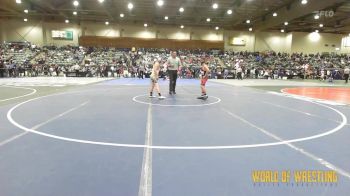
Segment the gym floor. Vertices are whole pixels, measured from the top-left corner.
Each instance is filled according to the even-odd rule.
[[[341,83],[331,84],[319,82],[244,80],[217,80],[209,81],[207,87],[209,98],[205,101],[196,99],[200,92],[198,80],[178,79],[177,94],[172,96],[167,95],[168,81],[159,81],[165,100],[149,99],[147,95],[150,81],[130,78],[109,80],[83,79],[77,83],[72,83],[66,79],[55,79],[39,78],[27,79],[0,80],[0,191],[0,195],[13,196],[95,195],[134,196],[138,195],[171,196],[181,196],[284,195],[329,195],[346,196],[350,191],[350,124],[349,88]],[[271,170],[276,171],[291,170],[333,170],[337,172],[338,183],[287,183],[253,183],[252,174],[253,170]],[[337,98],[325,96],[338,91]]]

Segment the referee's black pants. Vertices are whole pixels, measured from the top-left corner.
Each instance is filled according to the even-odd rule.
[[[169,83],[169,92],[175,92],[176,85],[176,81],[178,76],[177,74],[177,70],[168,70],[170,82]]]
[[[345,83],[348,83],[349,78],[349,74],[344,74]]]

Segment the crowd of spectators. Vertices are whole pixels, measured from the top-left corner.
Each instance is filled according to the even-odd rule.
[[[58,47],[52,46],[38,47],[29,43],[9,43],[0,45],[0,77],[15,77],[56,76],[97,77],[136,77],[143,78],[148,77],[155,59],[159,60],[161,64],[166,61],[170,53],[170,49],[124,49],[108,48],[80,47],[70,46]],[[345,67],[349,66],[350,60],[350,55],[328,54],[309,54],[297,53],[291,54],[268,51],[264,52],[226,52],[218,50],[177,50],[179,56],[183,65],[179,71],[179,77],[184,78],[195,78],[199,77],[200,62],[206,61],[211,71],[210,77],[220,79],[242,79],[246,78],[285,79],[299,78],[304,79],[318,79],[322,80],[331,79],[342,79]],[[160,77],[166,77],[166,66],[161,70]]]

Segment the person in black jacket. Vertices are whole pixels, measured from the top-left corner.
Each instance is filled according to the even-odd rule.
[[[4,63],[1,59],[0,62],[0,77],[3,78],[4,76],[5,68]]]
[[[255,72],[255,79],[258,79],[259,71],[256,67]]]

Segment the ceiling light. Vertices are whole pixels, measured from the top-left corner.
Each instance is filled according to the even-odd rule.
[[[105,1],[103,0],[97,0],[100,2],[98,3],[103,3]]]
[[[157,5],[161,7],[162,6],[164,5],[164,1],[162,0],[158,0],[157,3]]]
[[[281,29],[281,32],[284,33],[286,31],[283,29]]]
[[[169,19],[168,16],[165,16],[164,19],[167,20]]]
[[[215,26],[215,30],[219,30],[219,29],[218,25],[216,28]]]
[[[180,7],[179,10],[180,12],[184,12],[184,8],[182,7]]]
[[[109,22],[107,21],[106,20],[105,25],[109,25]]]
[[[127,7],[128,7],[129,10],[133,9],[134,5],[132,3],[128,3]]]
[[[227,14],[231,15],[233,11],[230,9],[228,11],[227,9]]]
[[[209,18],[207,18],[206,21],[209,22],[212,20]]]
[[[315,33],[319,33],[319,30],[315,30]]]
[[[325,26],[323,24],[319,24],[319,27],[323,28]]]
[[[75,7],[79,6],[79,2],[76,0],[74,2],[73,0],[73,4]]]
[[[26,13],[30,12],[26,9],[24,11],[24,13],[28,14]]]
[[[248,25],[251,21],[250,20],[246,20],[246,22]]]
[[[183,29],[184,27],[184,25],[181,25],[180,28]]]
[[[341,49],[338,47],[334,49],[337,51],[339,51]]]
[[[249,31],[252,31],[253,29],[254,28],[249,28]]]
[[[123,12],[122,14],[121,12],[120,17],[123,18],[124,16]]]
[[[288,22],[284,22],[284,24],[286,27],[289,23]]]
[[[77,12],[75,11],[74,10],[73,15],[77,15]]]
[[[148,24],[146,23],[145,22],[144,27],[148,27]]]
[[[24,22],[27,22],[29,20],[26,18],[24,18]]]
[[[21,4],[23,2],[20,0],[16,0],[17,5],[18,4]]]
[[[302,0],[301,3],[302,4],[304,5],[308,3],[308,1],[306,0]]]
[[[316,14],[314,17],[314,19],[318,20],[320,17],[320,16]]]
[[[69,20],[65,20],[65,23],[69,23]]]
[[[277,15],[276,11],[275,13],[274,11],[273,16],[276,17]]]
[[[218,4],[216,3],[215,3],[212,5],[213,9],[217,9],[218,8]]]

